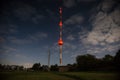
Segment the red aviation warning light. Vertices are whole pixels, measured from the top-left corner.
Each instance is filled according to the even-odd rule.
[[[60,15],[60,19],[59,26],[62,27],[63,26],[62,21],[62,8],[60,6],[59,11]]]
[[[59,11],[59,13],[62,14],[62,8],[60,6]]]
[[[62,21],[61,22],[60,20],[59,25],[61,28],[63,24],[62,25]]]
[[[63,45],[63,40],[61,38],[58,42],[59,47],[60,46]]]

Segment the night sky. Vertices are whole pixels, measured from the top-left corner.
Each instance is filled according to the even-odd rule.
[[[77,55],[91,54],[96,56],[97,58],[101,58],[105,56],[103,55],[109,54],[114,56],[120,47],[120,3],[116,0],[62,0],[9,0],[0,0],[0,63],[2,64],[19,65],[23,65],[26,67],[31,67],[33,63],[39,62],[43,65],[47,65],[48,57],[48,51],[50,48],[51,56],[51,64],[59,64],[59,48],[58,44],[59,34],[59,26],[58,24],[60,19],[59,16],[59,7],[62,6],[63,8],[63,42],[64,40],[63,49],[63,65],[65,65],[69,63],[71,64],[75,62],[75,59]]]

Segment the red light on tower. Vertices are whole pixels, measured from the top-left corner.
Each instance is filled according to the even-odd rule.
[[[59,13],[62,14],[62,8],[60,6],[59,11]]]
[[[60,20],[59,25],[61,28],[63,24],[62,25],[62,21],[61,22]]]
[[[59,47],[60,46],[63,45],[63,40],[61,38],[58,42]]]

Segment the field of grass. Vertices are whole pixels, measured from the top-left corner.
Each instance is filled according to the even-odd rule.
[[[0,80],[116,80],[115,77],[116,79],[116,74],[114,73],[109,73],[95,72],[0,72]]]

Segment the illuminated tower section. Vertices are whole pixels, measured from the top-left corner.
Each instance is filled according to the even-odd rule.
[[[62,25],[63,27],[62,18],[62,7],[59,8],[60,20],[59,24],[60,30],[60,36],[58,42],[58,43],[60,50],[59,49],[60,55],[60,65],[62,65],[62,47],[63,43],[62,36]]]

